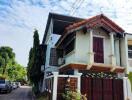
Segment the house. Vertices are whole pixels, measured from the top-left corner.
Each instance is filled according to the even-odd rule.
[[[44,73],[44,77],[42,91],[48,91],[50,94],[50,100],[62,100],[62,93],[66,90],[67,79],[70,79],[69,86],[70,90],[76,90],[76,89],[82,93],[87,95],[88,100],[125,100],[127,99],[132,100],[131,86],[129,80],[125,76],[132,70],[131,65],[132,67],[132,35],[127,33],[119,26],[103,14],[97,15],[93,17],[86,19],[79,18],[68,16],[61,15],[53,13],[50,13],[49,15],[47,24],[43,40],[42,45],[45,45],[45,59],[44,64],[42,67]]]

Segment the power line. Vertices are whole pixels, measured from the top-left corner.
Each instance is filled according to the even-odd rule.
[[[71,16],[71,14],[75,8],[76,6],[80,1],[81,0],[74,0],[76,1],[72,4],[71,9],[69,13]]]
[[[79,4],[78,2],[78,7],[77,7],[73,10],[72,15],[74,15],[77,10],[78,9],[79,9],[82,4],[83,4],[84,0],[80,0]]]

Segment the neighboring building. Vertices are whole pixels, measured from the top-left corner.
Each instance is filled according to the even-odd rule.
[[[47,24],[42,44],[46,46],[45,54],[46,54],[44,63],[43,67],[44,75],[43,86],[42,91],[46,90],[50,92],[52,100],[61,100],[61,93],[64,92],[67,78],[70,78],[70,89],[74,90],[77,89],[83,94],[87,94],[88,100],[105,100],[109,98],[109,100],[124,100],[128,99],[132,100],[132,95],[130,91],[130,86],[129,81],[125,78],[125,74],[128,74],[132,69],[132,35],[125,33],[124,30],[108,18],[102,14],[93,17],[88,19],[77,18],[75,17],[67,16],[51,13],[49,15]]]

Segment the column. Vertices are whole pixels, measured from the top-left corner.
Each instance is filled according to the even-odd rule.
[[[78,77],[77,86],[78,92],[81,92],[81,77],[82,73],[78,73],[77,75]]]
[[[124,57],[126,61],[124,61],[126,66],[126,72],[129,73],[129,66],[130,68],[128,61],[128,42],[127,35],[125,35],[124,44],[125,42],[124,46],[125,44],[124,48],[125,46],[125,57]]]
[[[124,96],[124,100],[132,100],[132,93],[131,88],[131,84],[128,78],[127,77],[123,77],[123,84]]]
[[[110,57],[111,63],[113,66],[116,65],[116,60],[114,52],[114,33],[110,33],[110,43],[111,49],[111,53]]]
[[[88,55],[89,53],[89,58],[88,61],[89,59],[88,63],[90,64],[94,63],[94,59],[93,46],[93,30],[91,28],[89,35],[89,50]]]
[[[57,98],[57,88],[58,76],[58,72],[53,72],[54,80],[53,87],[52,100],[56,100]]]

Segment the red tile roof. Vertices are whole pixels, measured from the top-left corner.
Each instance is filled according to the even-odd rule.
[[[93,24],[95,24],[99,22],[100,20],[101,23],[105,23],[106,24],[110,27],[116,32],[117,32],[121,33],[125,31],[119,26],[111,20],[102,14],[95,16],[87,19],[73,24],[68,26],[67,28],[66,26],[66,29],[67,31],[78,28],[79,27],[88,23],[91,24],[95,23]]]
[[[78,28],[82,26],[86,26],[88,28],[86,29],[92,28],[98,25],[99,25],[109,30],[111,31],[109,32],[122,33],[125,31],[123,29],[111,20],[104,15],[102,14],[95,16],[84,20],[73,24],[68,26],[68,27],[65,28],[64,33],[59,40],[56,45],[59,45],[68,34],[68,33],[78,29]]]

